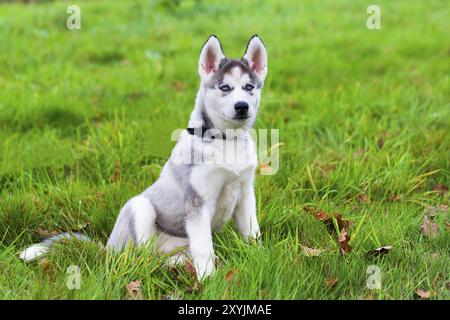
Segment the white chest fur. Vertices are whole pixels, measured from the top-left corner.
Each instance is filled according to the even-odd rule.
[[[253,178],[253,173],[257,163],[257,158],[255,144],[253,140],[248,135],[234,139],[228,139],[224,140],[220,139],[208,142],[204,142],[195,147],[196,159],[201,154],[201,163],[195,166],[191,175],[191,182],[193,186],[201,195],[205,202],[209,203],[212,208],[213,216],[211,217],[212,225],[214,229],[220,228],[224,223],[231,218],[241,195],[244,191],[243,187],[244,183]]]

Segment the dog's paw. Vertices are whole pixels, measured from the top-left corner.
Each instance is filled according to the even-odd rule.
[[[259,232],[251,236],[246,237],[245,240],[249,245],[256,246],[261,246],[263,245],[261,236],[261,232],[260,234]]]
[[[183,253],[180,253],[170,256],[165,260],[164,265],[168,267],[175,267],[179,265],[184,265],[186,260],[187,260],[186,255]]]
[[[261,247],[263,246],[263,243],[261,239],[259,238],[248,238],[247,241],[248,244],[252,246],[256,246]]]
[[[196,264],[195,269],[198,281],[201,282],[203,281],[210,276],[215,272],[215,267],[212,259],[209,259],[208,262],[204,263]]]

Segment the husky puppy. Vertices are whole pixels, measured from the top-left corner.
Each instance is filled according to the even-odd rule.
[[[257,35],[253,36],[248,43],[244,56],[240,59],[226,59],[218,38],[213,35],[208,38],[201,51],[198,68],[201,81],[194,108],[190,118],[188,128],[182,131],[169,159],[156,182],[142,193],[129,200],[121,210],[107,244],[109,248],[119,251],[130,242],[138,245],[148,243],[153,237],[159,253],[172,253],[180,248],[188,248],[198,277],[202,279],[215,271],[215,256],[212,239],[212,231],[219,228],[228,220],[233,218],[239,231],[247,240],[260,238],[253,185],[255,169],[257,165],[257,156],[255,144],[249,132],[255,121],[260,101],[261,91],[267,72],[267,53],[264,44]],[[49,250],[51,243],[66,237],[65,233],[30,247],[21,253],[21,257],[26,260],[31,260]],[[186,255],[179,252],[171,257],[176,262],[181,262]]]

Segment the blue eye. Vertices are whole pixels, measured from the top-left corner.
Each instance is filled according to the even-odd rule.
[[[232,90],[231,89],[230,86],[226,85],[221,85],[223,86],[219,86],[219,89],[224,92],[228,92]]]
[[[246,86],[245,84],[244,90],[249,91],[253,90],[254,88],[255,87],[251,84],[247,84]]]

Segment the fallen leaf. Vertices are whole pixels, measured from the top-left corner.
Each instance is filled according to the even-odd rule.
[[[302,249],[302,254],[305,256],[319,256],[323,251],[324,250],[311,248],[301,245],[300,244],[301,251]]]
[[[432,238],[437,236],[439,233],[439,227],[436,223],[432,222],[432,219],[427,215],[426,215],[423,220],[423,222],[421,226],[422,232],[422,233],[428,237]]]
[[[170,293],[172,294],[162,295],[160,298],[160,300],[182,300],[182,298],[178,295],[174,293]]]
[[[139,280],[134,280],[136,281],[131,281],[131,282],[127,284],[126,289],[127,290],[126,297],[124,297],[128,300],[142,300],[144,299],[143,295],[141,291],[141,281]]]
[[[120,176],[119,162],[117,159],[114,164],[114,172],[112,177],[111,178],[111,182],[114,183],[118,180]]]
[[[258,174],[266,174],[270,173],[272,169],[271,168],[269,165],[263,162],[259,162],[259,165],[256,170]]]
[[[105,194],[104,192],[100,192],[98,191],[94,193],[94,196],[97,198],[102,198],[106,195]]]
[[[350,245],[349,246],[350,237],[347,232],[345,228],[342,228],[341,232],[338,238],[339,245],[340,247],[340,252],[343,254],[351,252],[352,249]]]
[[[238,269],[232,269],[228,271],[225,276],[225,280],[228,282],[232,280],[239,271]]]
[[[358,298],[358,300],[374,300],[377,298],[371,294],[366,294],[364,295],[360,295]]]
[[[440,255],[438,252],[435,252],[431,253],[431,258],[436,259],[437,259],[441,256]]]
[[[416,295],[422,299],[428,299],[430,298],[435,294],[431,291],[427,290],[417,289],[415,292]]]
[[[202,289],[202,288],[201,284],[197,281],[195,281],[192,285],[186,288],[186,291],[189,293],[197,293],[201,291]]]
[[[339,228],[339,230],[350,227],[353,223],[353,221],[349,220],[347,220],[343,219],[341,215],[337,215],[333,217],[335,218]]]
[[[322,211],[319,211],[314,214],[314,216],[316,220],[321,221],[328,227],[330,232],[334,232],[335,229],[333,219],[335,219],[339,229],[340,230],[343,228],[348,228],[353,222],[350,220],[343,219],[341,215],[340,214],[336,214],[332,216],[329,216],[326,212]]]
[[[392,248],[392,246],[385,246],[371,250],[366,253],[366,256],[371,257],[379,256],[387,254]]]
[[[402,199],[402,195],[398,195],[392,194],[391,196],[390,194],[389,200],[392,202],[397,202],[401,200]]]
[[[53,269],[51,263],[46,258],[42,258],[39,262],[39,266],[40,264],[43,268],[44,272],[48,273],[49,274],[53,273]]]
[[[366,149],[364,148],[362,148],[352,154],[353,159],[357,158],[364,155],[366,153]]]
[[[336,285],[338,282],[338,277],[333,277],[325,279],[325,283],[328,287],[332,287],[336,286]]]
[[[424,214],[432,217],[436,216],[440,214],[446,214],[448,211],[448,205],[440,204],[442,205],[434,206],[426,206],[424,210]]]
[[[385,146],[384,145],[385,142],[383,137],[380,137],[377,141],[377,147],[378,145],[379,149],[381,149]]]
[[[447,231],[450,231],[450,223],[449,222],[445,222],[445,226]]]
[[[56,231],[51,231],[51,232],[43,228],[39,227],[38,227],[36,231],[37,231],[38,235],[42,237],[43,238],[49,238],[58,234],[60,232]]]
[[[328,177],[330,172],[335,170],[336,169],[336,165],[334,164],[324,164],[321,169],[322,172],[325,177]]]
[[[320,211],[315,214],[315,218],[320,221],[324,221],[330,218],[329,217],[324,211]]]
[[[437,192],[439,194],[443,195],[449,191],[447,190],[449,190],[447,186],[443,184],[438,184],[433,187],[433,191]]]
[[[266,298],[268,294],[268,290],[266,289],[260,289],[259,292],[259,297],[260,299],[264,299]]]
[[[187,259],[185,259],[185,262],[184,267],[185,271],[196,279],[196,273],[195,268],[191,261],[190,261]]]
[[[177,91],[181,91],[185,89],[186,87],[186,86],[183,82],[179,81],[174,81],[172,84],[173,89],[175,89]]]
[[[142,91],[133,91],[126,94],[126,98],[132,100],[136,100],[141,99],[147,95],[147,93]]]
[[[370,202],[368,196],[365,194],[360,194],[357,198],[360,203],[364,203],[365,204]]]

